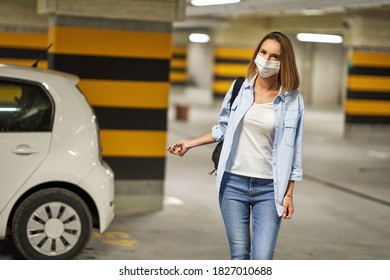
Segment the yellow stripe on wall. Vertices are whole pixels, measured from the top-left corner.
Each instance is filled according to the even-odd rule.
[[[185,59],[173,58],[171,61],[171,65],[170,63],[171,68],[183,68],[181,69],[186,70],[187,63]]]
[[[103,148],[103,156],[114,156],[143,157],[166,157],[166,138],[167,136],[165,131],[146,131],[112,130],[102,130],[100,131],[101,135],[101,140]]]
[[[379,116],[390,116],[390,101],[379,101],[367,100],[347,99],[345,105],[345,110],[347,114],[352,115],[358,115]]]
[[[85,55],[112,56],[146,58],[150,58],[171,59],[171,33],[151,32],[141,32],[117,30],[65,27],[53,26],[49,28],[49,42],[55,42],[49,53]]]
[[[233,80],[233,79],[231,80],[222,80],[214,81],[213,88],[214,93],[221,94],[226,94],[232,84]]]
[[[170,81],[175,82],[187,82],[188,79],[188,75],[186,73],[174,71],[171,71],[170,74]]]
[[[388,53],[364,52],[353,52],[351,56],[351,61],[353,66],[374,67],[390,67],[390,54]]]
[[[172,53],[178,55],[187,55],[187,49],[186,47],[182,47],[174,46],[172,49]]]
[[[240,59],[248,60],[249,63],[249,61],[253,54],[253,49],[248,49],[228,48],[217,48],[216,47],[214,56],[218,58],[235,59]]]
[[[214,65],[214,75],[223,76],[230,76],[235,78],[239,76],[245,76],[246,71],[247,69],[247,65],[233,64],[221,63]]]
[[[80,88],[84,93],[89,103],[94,106],[115,107],[141,108],[164,109],[168,108],[169,82],[148,82],[126,81],[107,81],[82,79],[79,83]]]
[[[0,45],[3,47],[17,48],[30,49],[46,49],[48,46],[48,35],[45,33],[26,33],[6,32],[0,32]]]
[[[374,76],[354,75],[350,75],[348,78],[348,89],[350,90],[363,91],[389,91],[390,89],[390,77]]]

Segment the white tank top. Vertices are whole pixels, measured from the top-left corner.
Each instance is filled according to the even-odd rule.
[[[259,104],[253,104],[244,117],[241,126],[241,131],[237,143],[235,143],[236,151],[233,157],[233,165],[226,170],[231,173],[251,177],[269,179],[273,179],[272,164],[272,148],[274,139],[275,125],[275,120],[272,101],[271,103]]]

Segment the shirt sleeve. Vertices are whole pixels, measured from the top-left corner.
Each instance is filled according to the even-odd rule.
[[[299,181],[301,181],[303,177],[302,161],[303,139],[304,117],[304,105],[303,98],[301,94],[298,95],[299,100],[300,112],[298,120],[297,127],[295,143],[295,147],[292,166],[292,171],[290,176],[290,180]]]
[[[230,112],[230,101],[232,93],[233,88],[235,81],[234,81],[230,87],[223,100],[218,118],[218,124],[214,125],[212,128],[212,134],[215,141],[219,142],[223,141],[225,133],[227,128]]]

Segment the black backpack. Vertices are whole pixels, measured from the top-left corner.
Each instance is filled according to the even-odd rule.
[[[217,170],[220,156],[222,148],[223,142],[224,141],[220,141],[216,146],[212,154],[212,160],[214,164],[214,170],[209,173],[210,175],[214,173]],[[245,79],[244,77],[238,77],[235,82],[234,86],[233,87],[232,93],[230,101],[230,111],[232,105],[240,90]]]

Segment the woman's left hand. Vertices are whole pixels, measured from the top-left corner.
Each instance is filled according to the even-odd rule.
[[[283,218],[286,219],[291,219],[294,211],[293,200],[293,198],[289,196],[285,196],[283,200]]]

